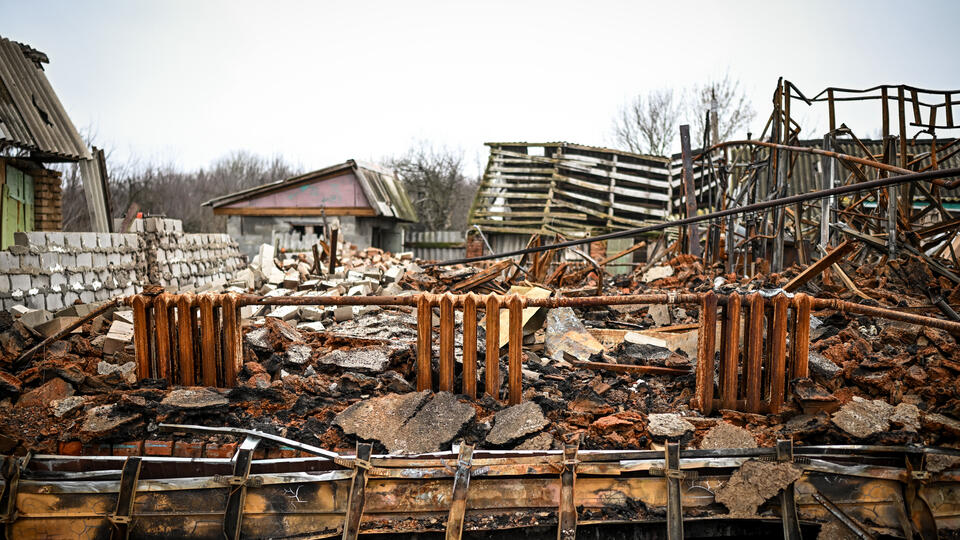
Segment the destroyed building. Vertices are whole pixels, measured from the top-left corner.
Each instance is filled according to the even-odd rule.
[[[91,161],[92,156],[64,109],[43,72],[43,64],[50,62],[45,54],[27,45],[0,38],[0,183],[2,190],[0,201],[0,249],[5,249],[14,243],[14,233],[29,231],[57,231],[61,229],[61,172],[46,167],[49,163]]]
[[[394,252],[402,251],[405,224],[417,222],[417,215],[403,185],[392,170],[375,165],[349,160],[343,163],[291,178],[224,195],[203,203],[213,208],[214,214],[227,216],[227,231],[240,245],[243,252],[253,257],[260,244],[267,243],[292,251],[309,250],[321,235],[319,230],[338,221],[342,239],[362,247],[370,246]]]
[[[558,163],[539,162],[537,188],[577,194],[552,221],[501,213],[504,222],[528,218],[530,230],[483,232],[522,235],[524,240],[464,261],[425,261],[322,233],[310,250],[284,254],[265,241],[247,267],[204,287],[151,283],[101,302],[71,305],[54,332],[36,331],[45,314],[20,304],[0,315],[0,448],[4,456],[0,508],[12,537],[41,531],[49,536],[354,537],[370,535],[535,538],[620,537],[956,538],[960,473],[960,266],[954,245],[960,223],[947,206],[960,181],[960,169],[950,167],[957,140],[935,135],[953,127],[952,92],[881,86],[855,95],[881,97],[885,139],[879,152],[834,121],[847,90],[831,89],[809,100],[787,81],[779,81],[768,127],[756,140],[715,142],[700,152],[685,144],[664,201],[662,218],[609,217],[642,205],[615,191],[611,164],[629,156],[602,154],[604,175],[562,157],[569,152],[598,161],[601,150],[559,145],[543,151]],[[791,111],[802,104],[830,107],[831,129],[822,145],[806,145]],[[607,268],[638,250],[638,243],[601,258],[566,255],[620,238],[639,238],[651,248],[623,274]],[[908,145],[907,117],[931,136]],[[144,223],[144,233],[176,230],[174,223]],[[485,207],[500,207],[511,196],[495,192]],[[18,262],[28,266],[35,251],[30,242]],[[591,191],[606,184],[606,200]]]

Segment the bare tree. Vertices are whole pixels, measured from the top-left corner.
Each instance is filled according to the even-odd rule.
[[[694,134],[699,134],[699,139],[692,144],[698,144],[703,141],[703,137],[706,126],[706,116],[708,111],[716,111],[716,129],[711,125],[711,132],[718,135],[716,142],[729,140],[737,132],[748,128],[755,115],[751,102],[742,89],[739,80],[732,79],[728,73],[721,78],[700,85],[696,85],[689,91],[687,107],[688,117],[694,129]]]
[[[478,185],[477,179],[469,177],[465,171],[463,151],[454,151],[444,147],[435,147],[429,143],[421,141],[408,150],[403,156],[385,160],[398,174],[405,187],[420,218],[420,222],[415,228],[421,230],[462,230],[466,228],[467,215]]]
[[[614,121],[614,138],[617,145],[631,152],[644,154],[665,155],[670,151],[673,141],[676,136],[680,109],[674,98],[674,92],[670,87],[651,91],[644,96],[638,95],[622,107],[618,116]]]
[[[717,134],[717,142],[728,140],[736,133],[747,128],[755,115],[751,102],[743,90],[739,81],[726,74],[722,78],[709,81],[680,92],[668,88],[650,91],[644,96],[639,95],[630,100],[621,110],[614,121],[614,142],[620,148],[633,152],[668,156],[679,135],[678,128],[681,118],[693,126],[696,139],[692,142],[696,147],[702,143],[708,110],[716,111],[716,126],[711,126],[711,132]],[[682,100],[675,99],[677,94],[685,96]]]
[[[224,232],[226,227],[224,216],[214,216],[210,208],[200,206],[202,202],[221,195],[297,175],[299,170],[278,157],[267,158],[239,150],[220,158],[209,167],[193,171],[184,171],[172,164],[141,163],[135,160],[125,163],[115,161],[107,152],[107,167],[114,217],[122,217],[131,203],[136,202],[145,214],[163,215],[183,221],[184,230],[188,232]],[[78,231],[89,230],[90,225],[85,202],[85,196],[77,165],[69,165],[62,170],[63,201],[62,206],[64,230]]]

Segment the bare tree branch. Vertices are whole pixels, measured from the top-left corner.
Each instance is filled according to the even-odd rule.
[[[674,99],[674,90],[667,88],[647,92],[646,97],[638,95],[622,108],[619,115],[614,122],[614,139],[619,146],[635,153],[658,155],[665,155],[670,151],[676,132],[680,110]]]
[[[406,189],[419,216],[420,221],[414,228],[418,230],[462,230],[466,228],[467,215],[478,185],[478,180],[467,176],[464,169],[464,156],[462,151],[455,151],[442,147],[438,148],[427,142],[421,141],[408,150],[402,157],[383,160],[397,172]]]

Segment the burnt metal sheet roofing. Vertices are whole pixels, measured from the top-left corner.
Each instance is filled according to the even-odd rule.
[[[393,170],[366,163],[361,163],[351,159],[339,164],[291,178],[261,185],[218,197],[205,202],[202,205],[217,208],[241,201],[259,197],[275,191],[333,176],[345,171],[352,171],[357,178],[369,203],[378,216],[390,217],[409,222],[418,222],[418,216],[403,186]]]
[[[0,147],[7,146],[17,147],[30,151],[34,158],[51,161],[73,161],[91,158],[90,153],[44,74],[42,64],[48,62],[46,55],[27,46],[0,37]]]

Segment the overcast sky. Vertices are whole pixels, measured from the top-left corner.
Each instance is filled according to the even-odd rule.
[[[667,85],[679,88],[728,73],[741,80],[758,113],[754,132],[762,128],[778,76],[786,77],[811,96],[828,85],[854,88],[903,83],[936,89],[959,87],[956,31],[960,2],[597,2],[432,2],[152,1],[76,1],[0,0],[0,36],[31,44],[51,57],[46,72],[77,128],[93,127],[97,141],[120,159],[172,162],[183,168],[199,168],[232,151],[244,149],[265,155],[279,155],[309,170],[353,158],[372,159],[401,153],[419,139],[464,150],[473,166],[486,157],[483,141],[566,141],[595,145],[611,145],[611,118],[631,95]],[[879,133],[874,114],[853,111],[840,117],[865,137]],[[827,122],[813,113],[800,112],[809,136],[821,136]]]

